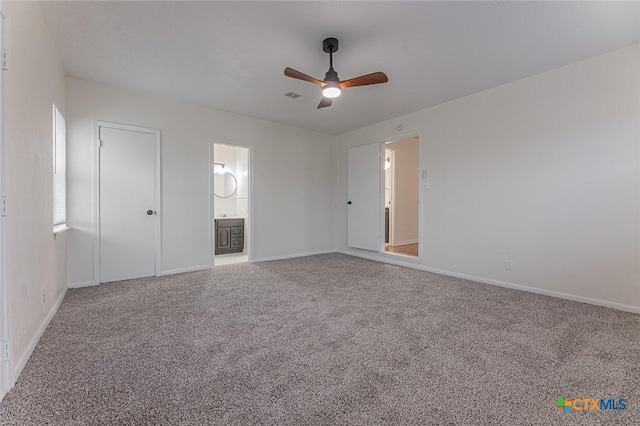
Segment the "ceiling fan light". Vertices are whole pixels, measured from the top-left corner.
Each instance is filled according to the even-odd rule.
[[[341,91],[340,87],[330,85],[327,85],[322,89],[322,93],[324,97],[331,99],[336,98],[341,95]]]

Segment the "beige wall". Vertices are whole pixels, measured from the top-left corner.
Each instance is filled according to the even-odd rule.
[[[394,244],[398,245],[409,244],[418,242],[419,234],[419,155],[419,142],[417,138],[409,138],[386,144],[385,147],[393,151],[395,164],[394,171],[395,176],[393,194],[395,198],[394,202],[393,223],[389,226],[393,226]]]
[[[593,299],[626,308],[640,309],[640,44],[629,47],[349,133],[338,137],[337,247],[341,250],[380,259],[388,259],[377,253],[351,249],[346,246],[347,224],[346,200],[347,152],[349,147],[398,138],[396,128],[402,124],[404,135],[421,131],[422,160],[429,173],[430,190],[423,190],[422,267],[496,283],[525,286],[548,294],[561,293],[572,297]],[[504,268],[506,258],[513,260],[513,271]]]
[[[237,160],[237,149],[234,147],[217,144],[214,147],[214,161],[220,163],[224,163],[228,173],[233,174],[237,181],[239,177],[240,177],[236,166]],[[214,208],[215,216],[218,217],[224,214],[228,216],[244,216],[244,212],[238,212],[237,205],[238,190],[236,193],[227,198],[214,197]],[[213,180],[218,179],[222,177],[219,176]]]
[[[7,192],[10,208],[8,219],[8,280],[10,295],[12,323],[12,361],[14,377],[19,372],[30,354],[50,313],[66,288],[66,240],[64,235],[54,241],[52,221],[52,103],[65,114],[65,76],[51,37],[37,2],[4,2],[2,6],[7,22],[7,47],[10,53],[10,62],[6,77],[6,170]]]

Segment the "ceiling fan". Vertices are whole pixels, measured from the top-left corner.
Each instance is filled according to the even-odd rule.
[[[338,49],[338,40],[335,38],[326,38],[323,42],[323,52],[330,54],[330,66],[328,71],[326,72],[324,80],[319,80],[294,69],[289,67],[285,68],[284,75],[293,78],[310,82],[319,86],[322,90],[323,97],[317,108],[324,108],[332,105],[332,99],[338,97],[344,89],[352,87],[371,85],[388,82],[388,77],[382,72],[376,72],[351,79],[341,81],[333,67],[333,60],[332,56]]]

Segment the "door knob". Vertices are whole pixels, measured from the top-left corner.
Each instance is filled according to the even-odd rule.
[[[153,210],[147,210],[147,215],[152,215],[154,214]]]
[[[350,205],[353,203],[350,201],[348,201],[347,204]]]

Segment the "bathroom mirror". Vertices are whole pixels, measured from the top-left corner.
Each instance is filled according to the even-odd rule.
[[[220,198],[228,198],[232,196],[236,193],[237,189],[237,181],[235,177],[232,173],[227,172],[225,173],[214,173],[214,195]]]

